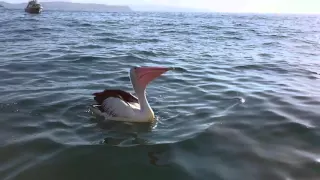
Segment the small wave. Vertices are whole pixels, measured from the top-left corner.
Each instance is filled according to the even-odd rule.
[[[46,31],[50,32],[55,31],[55,29],[50,27],[41,27],[36,30],[42,31]],[[61,32],[60,30],[59,32]]]
[[[22,34],[31,32],[35,32],[34,31],[33,29],[15,29],[11,30],[13,29],[9,30],[12,32],[10,33],[15,33],[20,34],[21,33]]]
[[[237,40],[241,41],[246,40],[244,38],[240,37],[233,37],[223,36],[219,36],[215,38],[218,40]]]
[[[248,25],[247,24],[239,23],[235,23],[234,26],[237,27],[247,27]]]
[[[185,68],[181,67],[172,67],[175,69],[173,70],[178,72],[185,73],[189,71]]]
[[[159,33],[164,34],[170,34],[177,33],[177,31],[175,30],[164,30]]]
[[[92,24],[88,23],[83,23],[81,24],[80,25],[80,26],[87,27],[94,26]]]
[[[83,56],[79,58],[78,58],[72,62],[93,62],[98,60],[102,58],[95,56]]]
[[[175,24],[173,23],[164,23],[160,25],[164,26],[175,26]]]
[[[137,54],[141,55],[145,56],[143,55],[147,56],[151,56],[156,57],[157,55],[157,53],[152,51],[146,51],[142,50],[144,51],[134,51],[133,54]]]
[[[223,33],[226,35],[239,35],[239,33],[235,31],[224,31]]]
[[[266,57],[270,58],[275,57],[271,54],[267,53],[261,53],[257,55],[261,57]]]
[[[104,48],[104,46],[92,44],[90,44],[88,45],[76,46],[75,49],[97,49]]]
[[[173,34],[188,35],[197,35],[202,34],[196,31],[188,30],[162,30],[161,32],[160,30],[160,34]]]
[[[93,34],[95,36],[102,36],[100,37],[109,36],[116,36],[117,34],[109,32],[102,32]]]
[[[241,40],[246,40],[244,38],[240,37],[231,37],[228,39]]]
[[[261,45],[266,46],[277,46],[281,44],[278,42],[266,42]]]
[[[206,25],[208,26],[201,26],[201,28],[205,28],[211,30],[218,30],[223,28],[218,26]]]
[[[18,18],[16,19],[17,21],[26,22],[40,22],[41,20],[40,19],[32,18],[26,18],[28,19],[22,18]],[[14,20],[14,21],[15,21],[15,20]]]
[[[271,71],[276,72],[282,74],[287,74],[288,72],[289,71],[285,69],[278,66],[274,64],[263,64],[259,65],[255,64],[251,64],[247,65],[241,65],[233,67],[236,69],[243,70],[253,70],[264,71],[268,70],[266,71]]]
[[[140,56],[146,56],[157,57],[168,56],[169,54],[162,51],[156,51],[148,50],[150,51],[144,50],[139,50],[141,51],[135,50],[137,51],[133,51],[130,53]]]
[[[12,23],[14,21],[10,20],[5,20],[1,19],[0,22],[2,26],[6,26]]]
[[[201,33],[197,31],[191,31],[193,30],[189,31],[178,31],[177,33],[185,35],[200,35]]]
[[[105,38],[100,38],[96,40],[106,42],[111,42],[120,43],[125,41],[120,39],[115,38],[107,37]]]
[[[111,25],[115,24],[119,24],[119,22],[115,20],[115,21],[106,20],[106,21],[101,22],[104,24]]]
[[[289,37],[285,35],[276,34],[273,34],[271,35],[267,35],[270,37],[274,39],[284,39]]]
[[[247,31],[255,33],[259,32],[258,31],[254,29],[248,29]]]
[[[140,62],[145,62],[147,59],[140,57],[139,56],[134,54],[130,54],[130,55],[121,56],[117,56],[108,58],[105,59],[110,60],[123,60],[127,61]]]
[[[33,39],[29,38],[3,38],[5,39],[0,38],[0,42],[7,43],[19,42],[30,41]]]
[[[161,40],[156,38],[152,38],[148,39],[144,38],[145,39],[138,39],[136,40],[140,43],[156,43],[161,42]]]
[[[53,60],[64,60],[69,61],[70,60],[74,60],[80,57],[76,54],[64,54],[66,55],[62,55],[56,56],[50,59]]]
[[[63,22],[65,23],[65,26],[70,27],[80,27],[78,26],[82,24],[82,22],[78,20],[73,19],[75,20],[67,21]]]

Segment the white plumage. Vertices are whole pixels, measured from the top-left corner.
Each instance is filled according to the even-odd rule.
[[[151,67],[135,67],[130,69],[130,78],[137,97],[136,97],[129,93],[121,90],[105,90],[102,92],[94,93],[95,99],[98,104],[91,106],[91,110],[95,113],[104,117],[109,120],[121,121],[134,122],[149,122],[154,120],[154,114],[147,100],[145,90],[148,83],[170,69],[171,68]]]

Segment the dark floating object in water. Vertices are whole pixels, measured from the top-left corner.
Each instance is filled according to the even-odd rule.
[[[43,9],[40,3],[39,4],[37,0],[31,0],[30,2],[29,0],[27,7],[25,8],[25,12],[27,12],[33,14],[37,14],[41,13],[42,9]]]

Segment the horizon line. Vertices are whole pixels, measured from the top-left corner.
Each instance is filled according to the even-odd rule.
[[[45,1],[42,3],[58,2],[63,3],[84,4],[93,4],[97,5],[114,6],[127,6],[134,12],[157,12],[178,13],[217,13],[238,14],[264,14],[269,15],[269,14],[290,15],[320,15],[320,12],[265,12],[245,11],[219,11],[200,8],[184,7],[165,5],[149,5],[151,4],[144,5],[138,4],[140,5],[119,5],[113,4],[115,5],[110,5],[102,3],[86,2],[76,2],[59,0],[55,1],[54,0],[52,1]],[[165,7],[171,9],[177,9],[177,11],[172,10],[168,10],[168,11],[162,9],[158,10],[151,8],[148,11],[148,7],[154,7],[154,8],[158,7],[162,8]],[[16,2],[12,3],[5,0],[0,0],[0,2],[4,2],[10,4],[23,4],[27,2]],[[146,8],[142,10],[136,7]],[[179,11],[179,9],[181,10],[183,11]]]

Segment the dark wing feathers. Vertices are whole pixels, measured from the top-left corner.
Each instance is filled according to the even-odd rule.
[[[129,93],[122,90],[115,89],[113,90],[107,89],[102,92],[94,93],[94,99],[97,103],[101,105],[105,99],[109,98],[110,97],[114,97],[119,98],[125,101],[126,102],[133,102],[138,103],[138,98]]]

